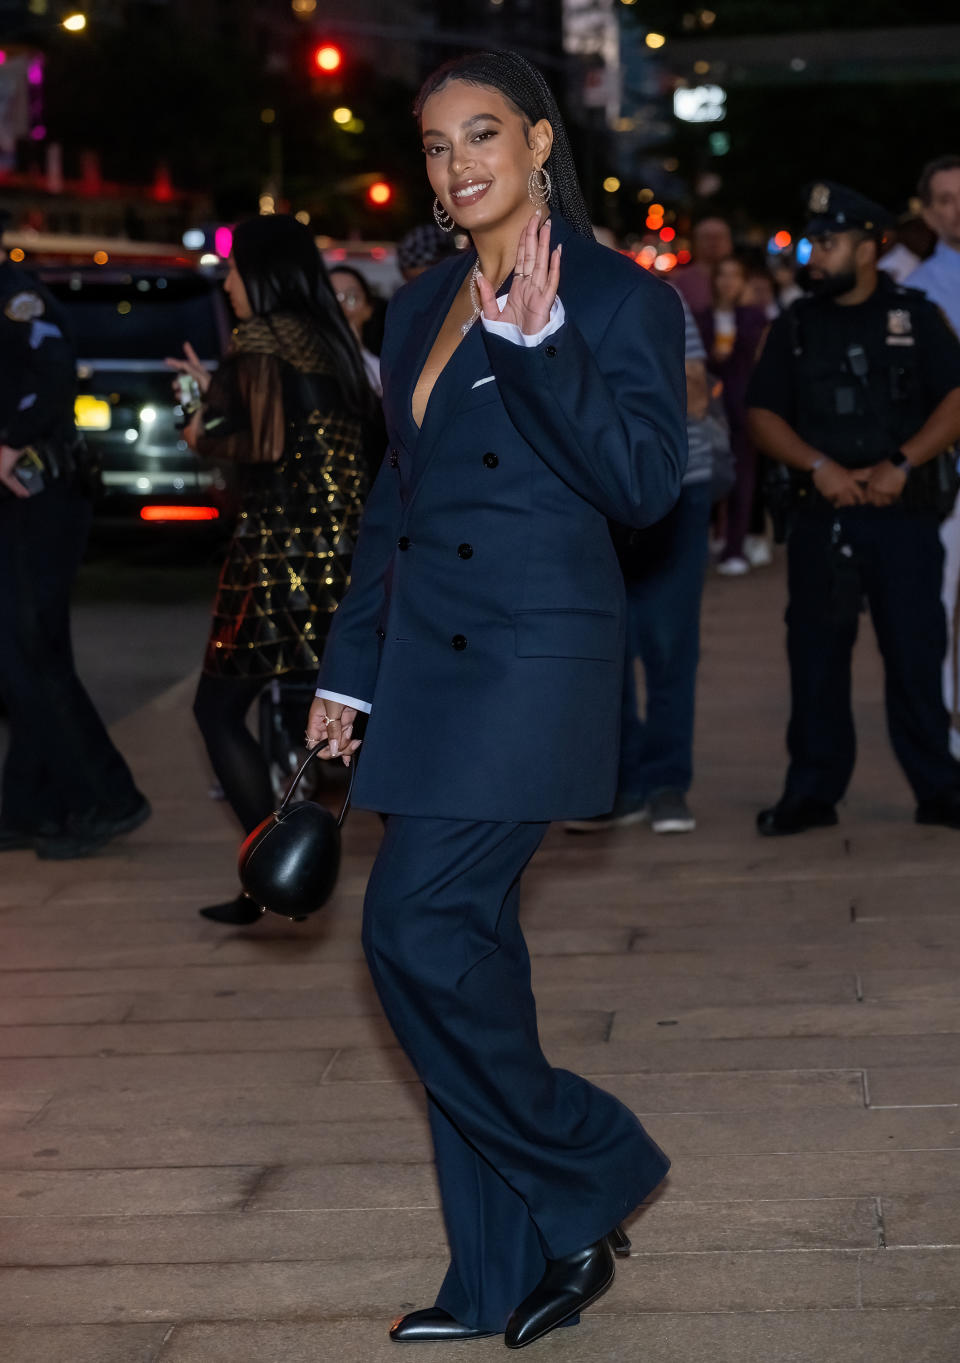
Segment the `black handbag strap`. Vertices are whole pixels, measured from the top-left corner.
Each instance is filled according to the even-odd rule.
[[[286,807],[311,761],[319,754],[319,746],[310,751],[297,772],[284,797],[277,811],[279,815]],[[343,805],[337,823],[338,828],[342,826],[350,807],[356,771],[358,754],[354,753],[351,758],[349,783]]]

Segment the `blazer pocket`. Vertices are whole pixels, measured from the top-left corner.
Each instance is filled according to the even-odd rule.
[[[517,612],[514,617],[516,654],[521,657],[563,657],[614,661],[619,657],[621,646],[621,627],[619,615],[607,612],[558,609]]]
[[[500,401],[500,395],[498,386],[495,380],[475,388],[467,389],[461,401],[457,403],[456,411],[459,413],[468,410],[473,410]]]

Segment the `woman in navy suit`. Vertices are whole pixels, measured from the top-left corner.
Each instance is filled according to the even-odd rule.
[[[678,497],[685,465],[683,315],[674,292],[626,258],[595,243],[557,106],[541,75],[516,53],[480,53],[447,64],[427,80],[416,107],[438,222],[470,232],[474,250],[443,262],[401,289],[390,305],[381,359],[389,448],[366,507],[349,590],[334,619],[308,724],[308,741],[348,764],[361,744],[352,731],[358,710],[369,712],[355,792],[357,803],[386,815],[385,837],[368,885],[362,931],[366,956],[385,1011],[425,1087],[452,1262],[434,1307],[404,1316],[390,1330],[395,1341],[455,1340],[505,1332],[507,1345],[520,1347],[569,1322],[613,1281],[613,1251],[629,1247],[618,1224],[664,1178],[669,1162],[627,1108],[573,1073],[551,1068],[540,1049],[527,951],[518,922],[519,879],[551,822],[609,809],[616,781],[623,646],[623,588],[607,518],[641,528],[662,518]]]

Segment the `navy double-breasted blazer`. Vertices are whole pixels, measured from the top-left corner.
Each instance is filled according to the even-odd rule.
[[[608,518],[641,528],[662,518],[678,498],[686,461],[683,313],[674,291],[621,255],[581,236],[554,214],[552,244],[563,243],[559,293],[567,317],[561,329],[530,349],[473,326],[436,382],[419,431],[410,410],[414,387],[453,298],[475,258],[471,252],[438,265],[399,291],[389,309],[381,362],[389,449],[368,500],[353,561],[351,585],[334,618],[322,661],[318,689],[367,700],[373,705],[356,774],[355,803],[381,812],[483,821],[546,821],[607,811],[615,794],[624,645],[622,577],[608,531]]]

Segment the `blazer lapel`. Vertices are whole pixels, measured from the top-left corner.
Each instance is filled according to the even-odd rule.
[[[398,362],[393,379],[393,386],[397,396],[398,417],[406,438],[408,449],[415,450],[420,440],[421,432],[413,418],[412,405],[413,393],[427,359],[452,302],[468,270],[472,268],[474,256],[470,251],[459,265],[444,276],[418,309],[410,315],[407,333],[408,341]],[[425,412],[423,425],[428,418]]]

